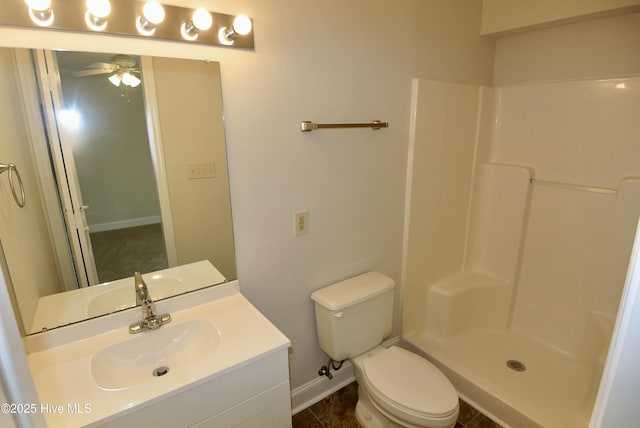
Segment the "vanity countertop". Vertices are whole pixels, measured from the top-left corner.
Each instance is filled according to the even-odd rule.
[[[41,404],[41,409],[49,427],[85,426],[126,414],[142,406],[154,403],[204,382],[212,380],[263,357],[290,347],[290,341],[272,324],[237,290],[210,302],[171,313],[173,321],[157,330],[132,335],[128,331],[128,325],[121,325],[117,329],[28,354],[28,360]],[[110,352],[115,347],[146,343],[152,335],[162,334],[171,336],[175,331],[180,337],[192,325],[203,326],[214,326],[207,342],[209,349],[195,349],[203,342],[198,338],[186,346],[187,351],[179,355],[179,360],[172,360],[170,370],[166,375],[155,377],[150,373],[148,377],[136,383],[129,379],[119,379],[115,376],[100,377],[96,370],[96,355],[109,356],[107,364],[122,357],[122,352]],[[126,371],[126,364],[139,364],[134,353],[123,363]],[[150,352],[162,353],[167,342],[159,342],[158,348]],[[157,362],[160,367],[165,360],[161,358]],[[123,387],[119,382],[132,383]]]
[[[134,280],[132,276],[123,279],[40,297],[30,330],[30,334],[80,321],[135,306],[136,302],[133,288]],[[214,265],[205,260],[161,270],[143,275],[154,301],[217,284],[223,283],[227,280]],[[106,297],[104,304],[98,299],[102,297]]]

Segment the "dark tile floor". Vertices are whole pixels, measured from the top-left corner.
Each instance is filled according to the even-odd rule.
[[[360,426],[356,420],[355,413],[355,408],[357,401],[357,384],[354,382],[301,412],[293,416],[292,421],[293,428],[359,428]],[[499,428],[502,427],[460,399],[460,414],[455,428]]]

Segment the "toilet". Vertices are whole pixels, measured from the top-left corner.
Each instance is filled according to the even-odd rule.
[[[395,282],[390,278],[377,272],[369,272],[314,291],[310,297],[314,301],[318,336],[321,349],[334,361],[350,360],[353,365],[356,379],[359,385],[356,415],[359,423],[366,428],[450,428],[455,425],[459,412],[457,391],[441,371],[421,356],[396,346],[386,348],[380,345],[391,333]]]

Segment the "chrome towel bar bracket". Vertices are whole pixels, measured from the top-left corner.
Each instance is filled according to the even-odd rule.
[[[320,124],[309,121],[300,121],[300,132],[309,132],[313,130],[322,129],[350,128],[370,128],[374,130],[378,130],[382,128],[388,128],[389,126],[388,122],[382,122],[378,120],[368,123],[348,123],[326,124]]]
[[[7,164],[0,164],[0,174],[8,170],[9,183],[14,199],[17,205],[22,209],[25,205],[25,195],[23,183],[15,164],[11,163]],[[16,184],[14,180],[14,175],[19,187],[19,192],[17,192],[16,189]],[[18,193],[21,195],[18,197]]]

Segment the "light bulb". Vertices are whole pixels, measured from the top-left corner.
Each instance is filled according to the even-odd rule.
[[[92,15],[97,18],[106,18],[110,14],[111,8],[110,2],[107,0],[87,0],[86,3],[88,12]]]
[[[228,45],[233,45],[236,38],[246,35],[250,33],[252,28],[252,23],[250,18],[245,15],[238,15],[234,20],[231,28],[224,27],[219,30],[218,34],[218,38],[221,44]]]
[[[113,85],[117,87],[121,85],[120,84],[122,80],[122,78],[119,73],[115,73],[108,77],[108,79]]]
[[[154,34],[156,30],[156,25],[161,23],[164,19],[165,15],[164,9],[161,4],[153,0],[146,2],[143,8],[143,15],[138,17],[136,20],[136,27],[138,32],[146,36],[150,36]]]
[[[200,31],[205,31],[211,28],[213,23],[213,19],[210,13],[204,9],[197,9],[194,13],[191,19],[185,22],[181,26],[181,34],[184,39],[191,41],[195,41],[198,37]]]
[[[124,72],[122,75],[122,83],[128,86],[133,87],[137,87],[141,82],[141,80],[129,72]]]
[[[87,0],[86,3],[87,7],[87,11],[85,14],[85,22],[89,28],[95,31],[103,31],[107,25],[107,16],[110,14],[111,8],[109,0]]]
[[[51,0],[25,0],[27,5],[29,6],[29,16],[33,23],[39,26],[45,27],[51,25],[54,20],[54,14],[50,7],[51,5]]]
[[[146,3],[143,8],[143,15],[146,20],[155,25],[159,24],[163,21],[165,17],[165,13],[164,9],[161,4],[156,1],[151,0]]]
[[[251,31],[252,27],[252,23],[249,17],[245,15],[238,15],[233,22],[233,28],[235,32],[241,35],[247,35]]]
[[[213,21],[213,19],[210,13],[204,9],[198,9],[194,12],[192,20],[193,25],[201,31],[205,31],[211,28]]]
[[[25,0],[28,6],[32,9],[36,11],[45,11],[50,8],[51,4],[51,0]]]

